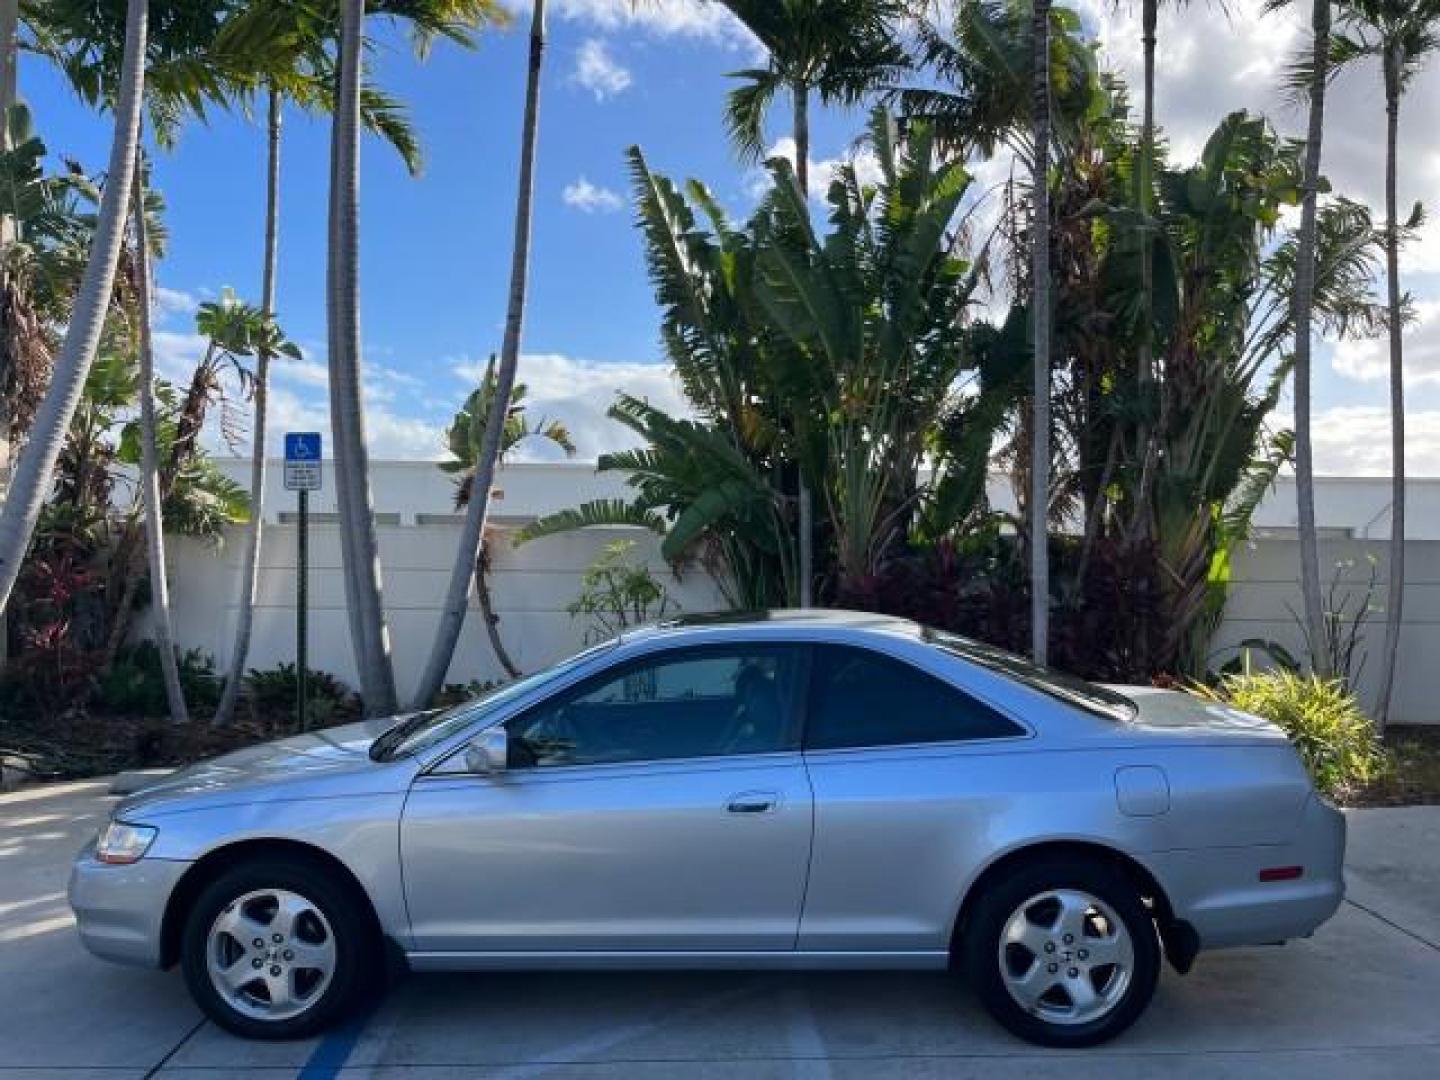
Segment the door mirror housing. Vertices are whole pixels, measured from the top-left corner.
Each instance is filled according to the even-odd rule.
[[[480,774],[493,774],[502,773],[508,768],[508,735],[502,723],[485,731],[467,745],[463,755],[467,771]]]

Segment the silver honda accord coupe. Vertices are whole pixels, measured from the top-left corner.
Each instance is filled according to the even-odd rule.
[[[1100,687],[1035,667],[1012,655],[898,619],[847,612],[778,612],[744,617],[698,617],[634,631],[456,708],[292,737],[200,763],[125,801],[75,863],[68,893],[84,944],[102,958],[153,967],[179,964],[195,1000],[220,1026],[249,1037],[292,1038],[323,1029],[385,983],[387,970],[665,968],[959,968],[996,1020],[1021,1037],[1050,1046],[1091,1045],[1123,1031],[1149,1004],[1163,959],[1183,974],[1202,950],[1271,943],[1312,933],[1341,903],[1344,818],[1317,795],[1284,734],[1263,720],[1174,691]]]

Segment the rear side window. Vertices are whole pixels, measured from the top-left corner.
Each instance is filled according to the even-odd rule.
[[[824,646],[816,649],[810,691],[806,739],[807,749],[831,749],[1016,737],[1026,732],[1002,714],[914,666],[868,650],[842,646]]]

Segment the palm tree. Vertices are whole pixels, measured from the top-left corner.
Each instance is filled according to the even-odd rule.
[[[342,0],[334,119],[332,127],[327,290],[331,422],[335,447],[335,472],[347,606],[365,710],[370,716],[394,713],[397,703],[370,486],[362,391],[358,253],[360,93],[365,0]]]
[[[1392,489],[1390,559],[1387,590],[1386,623],[1376,721],[1383,732],[1391,703],[1397,663],[1405,581],[1406,483],[1405,438],[1406,429],[1403,360],[1404,302],[1400,282],[1399,251],[1403,232],[1418,226],[1421,212],[1418,204],[1405,227],[1400,224],[1398,200],[1398,140],[1401,99],[1428,58],[1440,48],[1440,0],[1349,0],[1341,14],[1342,32],[1334,43],[1337,67],[1361,58],[1379,58],[1384,87],[1387,131],[1385,179],[1386,220],[1385,233],[1392,444]]]
[[[36,522],[50,490],[53,472],[97,349],[114,284],[137,157],[145,75],[144,61],[147,32],[147,0],[127,0],[124,45],[114,113],[115,121],[108,173],[89,259],[50,386],[36,416],[29,439],[21,453],[0,516],[0,613],[6,608]]]
[[[292,6],[254,4],[243,9],[223,27],[216,44],[218,54],[232,56],[242,66],[256,55],[266,55],[267,139],[267,173],[262,264],[262,310],[268,319],[275,315],[277,270],[280,161],[284,104],[288,98],[309,111],[329,111],[333,105],[334,79],[331,60],[325,49],[325,34],[321,34]],[[257,357],[253,389],[254,422],[251,443],[251,512],[241,561],[235,635],[224,689],[213,722],[226,725],[232,717],[244,678],[253,626],[262,541],[267,449],[269,371],[272,355],[263,349]],[[362,124],[392,144],[413,176],[421,166],[418,139],[397,103],[371,85],[362,85],[360,97]],[[468,46],[475,44],[457,25],[446,35]],[[277,22],[277,14],[292,17]]]
[[[1295,457],[1301,585],[1305,631],[1313,669],[1322,677],[1330,676],[1320,572],[1315,510],[1312,422],[1312,340],[1316,274],[1318,202],[1323,180],[1321,172],[1326,91],[1329,82],[1332,15],[1331,0],[1312,0],[1312,46],[1304,61],[1309,108],[1294,300],[1295,316],[1294,397],[1295,413]],[[1291,0],[1266,0],[1266,11],[1289,6]]]
[[[1033,226],[1029,235],[1029,249],[1033,354],[1029,508],[1032,604],[1032,654],[1042,663],[1048,651],[1049,575],[1047,534],[1050,494],[1051,240],[1049,176],[1053,146],[1063,151],[1078,140],[1087,122],[1105,105],[1093,53],[1083,41],[1081,23],[1075,13],[1040,0],[1028,5],[985,1],[956,6],[949,37],[927,22],[920,26],[920,56],[946,86],[907,87],[897,95],[908,116],[933,122],[941,140],[960,155],[991,154],[1004,142],[1030,171]]]
[[[1032,27],[1032,182],[1033,222],[1031,238],[1031,279],[1034,357],[1029,494],[1031,575],[1032,655],[1036,663],[1045,664],[1048,650],[1049,596],[1048,517],[1050,490],[1050,348],[1051,318],[1049,170],[1050,156],[1050,0],[1035,0]]]
[[[906,67],[909,62],[895,29],[911,5],[895,0],[720,0],[758,38],[768,54],[768,66],[734,73],[745,82],[730,93],[725,118],[734,145],[746,158],[757,159],[765,150],[764,120],[775,97],[782,92],[790,93],[796,176],[803,196],[809,199],[809,104],[812,93],[823,103],[855,104]],[[802,459],[798,479],[799,580],[798,601],[803,608],[812,605],[814,577],[813,481]]]
[[[247,660],[253,626],[254,606],[258,583],[263,522],[266,463],[270,350],[261,348],[257,357],[253,390],[254,416],[251,450],[251,513],[242,557],[235,638],[223,693],[213,721],[219,725],[227,724],[233,715]],[[278,265],[278,225],[282,105],[280,94],[272,82],[267,94],[267,157],[265,219],[262,270],[261,312],[267,320],[273,318],[275,308],[276,276]]]
[[[480,387],[472,392],[446,432],[446,445],[452,457],[439,465],[443,471],[458,476],[455,497],[456,508],[467,508],[473,495],[476,467],[483,453],[486,427],[494,410],[494,397],[497,383],[495,359],[492,355]],[[566,426],[558,420],[543,419],[532,423],[526,413],[527,387],[517,382],[512,389],[500,454],[502,464],[519,443],[530,438],[540,438],[561,449],[567,457],[573,457],[577,450]],[[474,570],[477,603],[497,660],[511,678],[519,677],[521,672],[509,655],[499,634],[499,619],[494,613],[488,584],[489,556],[488,542],[484,542]]]
[[[1033,121],[1034,12],[1027,0],[977,0],[953,6],[953,19],[947,27],[927,21],[920,24],[918,60],[935,78],[924,83],[897,88],[893,93],[907,118],[930,121],[944,149],[960,157],[992,158],[1002,145],[1007,146],[1027,169],[1034,168]],[[1108,110],[1094,50],[1075,11],[1051,6],[1049,13],[1050,140],[1056,153],[1081,140],[1098,116]]]
[[[506,418],[516,381],[524,319],[529,267],[529,253],[533,215],[534,163],[538,138],[538,115],[545,40],[545,0],[534,0],[530,28],[526,88],[522,130],[509,295],[500,362],[495,378],[491,413],[486,423],[465,518],[434,642],[413,699],[424,709],[444,684],[467,611],[469,590],[480,553],[495,472],[501,455]]]
[[[188,716],[175,652],[164,545],[164,528],[156,422],[154,364],[151,330],[151,269],[145,193],[144,154],[137,156],[133,190],[134,255],[131,265],[138,332],[141,459],[140,488],[143,503],[152,610],[153,629],[171,721],[177,724],[186,723]]]
[[[420,146],[399,102],[367,82],[360,62],[342,83],[338,77],[345,49],[330,50],[342,30],[346,7],[338,2],[317,7],[288,0],[266,0],[234,10],[216,36],[213,53],[223,68],[256,73],[268,96],[268,157],[263,306],[273,314],[277,230],[279,153],[283,105],[287,100],[310,112],[335,113],[351,78],[359,81],[353,104],[361,125],[390,142],[413,175],[420,169]],[[231,716],[242,679],[251,634],[263,520],[266,410],[270,355],[259,356],[255,392],[256,424],[252,447],[252,518],[242,561],[235,642],[225,692],[216,717],[221,723]],[[438,37],[473,48],[473,30],[484,23],[504,21],[504,13],[493,0],[374,0],[360,9],[360,35],[365,14],[407,26],[416,53],[423,58]],[[369,502],[367,470],[353,471],[337,423],[337,448],[346,453],[346,462],[337,461],[337,487],[347,515],[358,513],[350,493],[358,476],[361,501]],[[363,595],[375,588],[359,559],[352,557],[346,536],[344,565],[349,595]],[[360,612],[351,604],[352,635],[359,650],[363,639],[372,641],[367,650],[373,655],[376,633],[362,634]],[[345,410],[364,421],[350,379]],[[384,685],[394,679],[381,673],[375,693],[385,700]],[[361,543],[373,551],[373,528]],[[379,673],[388,662],[370,661],[371,670]]]
[[[1141,217],[1140,244],[1141,301],[1140,308],[1140,339],[1138,345],[1137,368],[1139,384],[1143,387],[1154,379],[1154,247],[1152,239],[1156,145],[1155,106],[1155,65],[1159,8],[1164,0],[1141,0],[1143,64],[1143,106],[1140,153],[1136,172],[1137,208]],[[1142,424],[1139,429],[1138,448],[1142,466],[1147,473],[1153,466],[1153,449],[1148,425]],[[1136,525],[1143,530],[1149,520],[1149,513],[1143,512],[1136,517]],[[1188,4],[1189,0],[1172,0],[1176,6]]]
[[[120,459],[141,471],[143,488],[151,471],[144,450],[148,440],[156,444],[155,484],[165,530],[191,535],[211,535],[210,520],[229,524],[249,521],[250,503],[241,491],[213,470],[199,443],[212,403],[222,404],[222,433],[232,431],[221,376],[227,369],[243,389],[253,385],[253,373],[245,362],[263,351],[272,356],[300,357],[299,349],[287,340],[276,324],[252,305],[240,302],[228,288],[219,300],[202,304],[196,315],[196,329],[207,343],[183,391],[161,380],[136,381],[135,398],[150,397],[153,419],[125,426]],[[112,578],[121,583],[111,622],[112,646],[106,655],[113,655],[123,641],[143,578],[138,560],[139,530],[131,520],[116,542]],[[147,229],[154,218],[156,197],[147,195]],[[154,411],[153,398],[158,397],[160,408]],[[152,238],[149,249],[152,254],[157,247]],[[231,513],[242,506],[246,513]]]

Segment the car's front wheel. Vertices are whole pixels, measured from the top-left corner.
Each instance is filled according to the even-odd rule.
[[[1092,1046],[1120,1034],[1142,1014],[1154,993],[1162,956],[1154,923],[1136,888],[1122,872],[1103,863],[1074,859],[1044,859],[1019,868],[978,898],[963,943],[965,969],[974,988],[991,1015],[1014,1034],[1041,1045],[1064,1047]]]
[[[376,968],[374,935],[363,909],[349,891],[316,865],[300,860],[278,859],[242,864],[224,872],[202,890],[185,921],[180,960],[190,992],[203,1011],[220,1026],[244,1037],[278,1039],[305,1037],[320,1031],[351,1009],[368,988]]]

